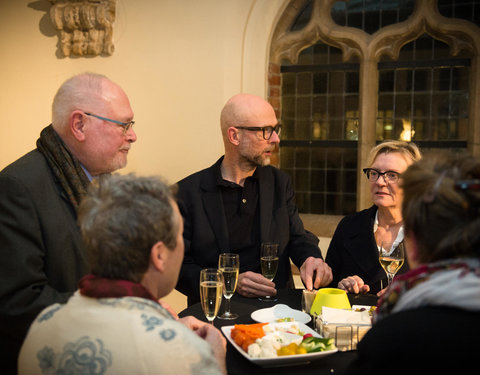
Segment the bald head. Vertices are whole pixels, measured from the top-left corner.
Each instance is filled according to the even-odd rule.
[[[234,126],[252,126],[275,125],[277,120],[273,107],[265,100],[258,96],[250,94],[237,94],[228,100],[221,113],[220,124],[221,122],[222,135],[225,137],[228,128]]]
[[[109,173],[124,167],[127,163],[127,155],[131,147],[131,143],[136,141],[135,131],[130,127],[127,131],[122,125],[114,122],[124,123],[133,120],[133,113],[126,93],[116,84],[105,76],[92,73],[84,73],[73,77],[64,82],[58,90],[52,105],[52,126],[70,152],[92,176]]]
[[[109,80],[106,76],[94,73],[84,73],[72,77],[63,83],[58,90],[54,98],[52,106],[52,124],[57,133],[63,134],[68,126],[68,119],[71,112],[76,109],[81,109],[86,110],[87,108],[91,109],[93,105],[97,106],[102,103],[102,95],[106,88],[120,89],[116,84]]]

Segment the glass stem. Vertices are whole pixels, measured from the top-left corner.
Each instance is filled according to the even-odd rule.
[[[225,315],[230,315],[230,298],[226,298],[225,309]]]
[[[388,286],[392,283],[394,276],[394,274],[387,273],[388,281]]]

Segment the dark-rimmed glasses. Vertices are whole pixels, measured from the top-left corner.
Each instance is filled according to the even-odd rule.
[[[281,125],[279,124],[274,127],[272,126],[257,127],[253,127],[235,126],[235,128],[240,129],[251,131],[262,131],[263,138],[266,140],[270,139],[274,131],[276,132],[278,136],[280,135],[281,131]]]
[[[127,122],[123,122],[111,119],[93,114],[91,113],[85,112],[84,111],[85,115],[94,117],[101,120],[111,122],[122,126],[123,128],[123,134],[125,135],[128,131],[135,123],[136,122],[132,120]]]
[[[381,175],[383,177],[385,182],[392,183],[397,183],[400,177],[400,173],[393,171],[387,170],[389,171],[381,172],[376,169],[372,168],[367,168],[363,169],[363,171],[366,175],[368,180],[371,182],[376,182]]]

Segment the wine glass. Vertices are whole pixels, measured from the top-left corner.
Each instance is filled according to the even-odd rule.
[[[262,275],[266,278],[271,281],[273,280],[276,274],[279,260],[278,255],[278,244],[274,243],[266,242],[261,244],[261,252],[260,257],[261,269]],[[259,300],[264,301],[276,301],[277,298],[269,296],[261,297],[260,296]]]
[[[222,273],[217,269],[209,268],[207,269],[202,269],[200,273],[200,298],[203,311],[208,321],[213,325],[213,321],[217,315],[221,304],[222,294]]]
[[[388,281],[388,285],[390,285],[394,277],[397,272],[403,265],[405,258],[405,253],[403,241],[397,244],[395,243],[388,242],[386,243],[382,243],[379,249],[379,261],[382,267],[385,271],[387,275]]]
[[[222,272],[223,280],[223,295],[226,299],[225,308],[225,313],[217,318],[228,320],[232,320],[238,318],[238,314],[232,313],[230,311],[230,299],[233,295],[236,289],[237,284],[238,280],[239,270],[239,255],[231,253],[222,253],[219,257],[218,269]]]

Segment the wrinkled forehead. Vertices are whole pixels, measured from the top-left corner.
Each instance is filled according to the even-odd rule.
[[[129,100],[125,92],[117,85],[111,81],[105,80],[102,85],[102,89],[100,95],[100,102],[104,109],[104,110],[114,114],[118,116],[122,119],[133,119],[133,112],[131,108]]]
[[[381,165],[383,169],[387,168],[388,169],[396,171],[404,171],[414,161],[402,152],[396,151],[389,150],[391,151],[383,151],[378,153],[373,161],[370,166],[373,167]]]

